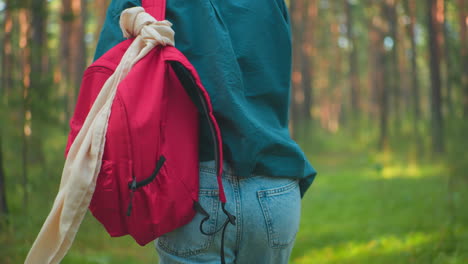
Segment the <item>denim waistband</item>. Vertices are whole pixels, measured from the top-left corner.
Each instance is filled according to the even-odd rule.
[[[204,172],[209,173],[216,174],[216,165],[215,161],[202,161],[204,162],[200,162],[199,168],[200,172]],[[227,162],[225,161],[223,164],[223,177],[239,177],[235,172],[231,165]]]

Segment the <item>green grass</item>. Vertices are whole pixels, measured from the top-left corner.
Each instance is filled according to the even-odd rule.
[[[312,137],[304,133],[299,141],[319,173],[314,183],[303,199],[301,226],[291,258],[291,263],[334,264],[362,263],[377,264],[431,263],[468,264],[468,182],[465,168],[468,164],[459,157],[452,157],[459,162],[451,164],[449,157],[439,158],[418,157],[413,151],[405,152],[400,144],[396,150],[382,153],[371,151],[369,147],[374,141],[368,137],[355,138],[345,134],[330,135],[319,131]],[[45,142],[46,153],[54,153],[46,157],[47,166],[32,163],[30,173],[30,199],[27,210],[22,207],[22,191],[20,187],[20,172],[14,168],[20,168],[20,161],[15,158],[18,154],[13,151],[7,154],[8,193],[11,212],[8,225],[0,225],[0,264],[22,263],[52,204],[58,187],[63,162],[62,151],[65,138],[60,131]],[[110,238],[97,221],[88,213],[79,231],[71,250],[62,263],[66,264],[147,263],[157,263],[157,256],[152,244],[140,248],[130,237]],[[14,149],[15,145],[11,142],[7,149]]]
[[[327,161],[331,156],[321,156],[316,160],[321,173],[303,201],[304,206],[301,225],[292,259],[292,263],[382,263],[468,263],[468,213],[465,205],[467,201],[466,187],[461,186],[457,196],[455,212],[450,211],[448,200],[452,195],[447,186],[447,179],[441,166],[433,165],[410,165],[406,168],[396,165],[392,167],[391,162],[384,163],[382,171],[369,164],[363,163],[346,153],[332,155],[342,160],[331,166]],[[454,213],[457,217],[456,222],[452,219]]]
[[[399,263],[448,263],[468,264],[468,191],[467,174],[453,174],[452,165],[448,158],[436,158],[426,159],[416,158],[413,152],[386,152],[378,154],[372,151],[366,150],[367,139],[351,138],[343,135],[328,136],[319,132],[313,140],[321,140],[323,149],[316,150],[308,149],[309,157],[314,163],[319,173],[313,185],[304,198],[300,231],[297,236],[296,245],[291,258],[291,263],[336,264],[367,263],[374,264]],[[319,145],[310,142],[303,147]],[[468,166],[465,158],[464,167]],[[302,135],[303,143],[307,141]]]

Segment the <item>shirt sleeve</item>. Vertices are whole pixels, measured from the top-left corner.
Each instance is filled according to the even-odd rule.
[[[137,6],[141,6],[141,0],[112,0],[108,8],[105,21],[103,27],[101,31],[94,58],[95,61],[106,52],[113,47],[125,39],[119,25],[120,15],[125,9]]]

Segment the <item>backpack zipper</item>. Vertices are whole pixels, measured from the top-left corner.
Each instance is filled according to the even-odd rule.
[[[132,209],[133,205],[133,199],[134,193],[138,187],[139,188],[140,188],[145,186],[152,182],[156,177],[166,160],[166,158],[162,155],[161,155],[156,164],[155,170],[153,172],[150,176],[140,181],[137,181],[135,175],[133,175],[133,181],[128,184],[128,188],[131,190],[129,204],[127,210],[127,216],[130,216],[131,214]]]

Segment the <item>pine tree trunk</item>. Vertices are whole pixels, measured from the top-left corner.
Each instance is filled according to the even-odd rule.
[[[304,96],[303,111],[303,116],[307,119],[312,119],[311,110],[313,103],[313,80],[314,70],[313,61],[315,50],[314,38],[315,26],[318,11],[317,4],[317,0],[309,0],[306,8],[307,12],[304,18],[304,22],[305,26],[303,31],[304,37],[302,47],[302,62],[301,66],[302,78],[302,87]]]
[[[379,72],[379,80],[381,81],[379,98],[380,112],[379,110],[380,118],[380,128],[379,145],[379,149],[383,150],[387,148],[389,144],[388,136],[389,110],[389,88],[390,90],[389,81],[389,76],[390,78],[388,66],[384,66],[384,70]],[[387,65],[389,61],[388,56],[386,55],[384,50],[380,50],[379,57],[378,55],[379,61],[379,65]],[[381,40],[383,41],[382,35]]]
[[[343,99],[345,92],[344,82],[342,81],[345,77],[343,68],[346,61],[344,58],[344,53],[338,44],[341,35],[340,30],[341,23],[336,15],[329,21],[330,33],[330,40],[332,44],[328,49],[331,54],[329,58],[330,63],[330,67],[328,71],[329,84],[328,88],[335,91],[338,102],[334,105],[333,99],[329,104],[330,110],[333,109],[330,113],[328,120],[326,119],[328,131],[337,132],[340,126],[345,126],[348,124],[349,112],[349,108],[348,101]],[[329,11],[335,14],[339,14],[343,6],[340,2],[334,1],[330,1]]]
[[[353,4],[349,1],[345,1],[346,7],[346,12],[347,36],[351,44],[351,50],[349,54],[349,71],[351,83],[350,95],[351,103],[351,108],[352,114],[359,114],[360,108],[360,82],[358,60],[358,49],[354,33],[354,25]]]
[[[441,55],[440,36],[442,32],[441,24],[443,21],[438,20],[438,15],[440,18],[441,6],[441,0],[429,0],[428,13],[428,28],[429,36],[430,66],[431,90],[431,125],[432,147],[433,151],[437,153],[441,153],[444,151],[443,136],[443,120],[441,108],[442,107],[441,96],[441,86],[440,61]]]
[[[405,0],[405,4],[404,6],[409,17],[409,23],[407,27],[410,43],[410,55],[411,72],[410,70],[411,81],[410,98],[411,98],[413,126],[413,131],[419,152],[422,152],[422,148],[423,144],[421,138],[419,130],[419,125],[421,118],[420,88],[419,79],[419,71],[417,63],[417,52],[415,32],[416,28],[416,10],[417,0]]]
[[[70,36],[69,49],[71,53],[70,58],[71,70],[70,68],[71,85],[69,91],[69,99],[68,103],[69,107],[69,112],[72,114],[76,100],[79,87],[80,87],[82,75],[87,63],[86,58],[85,28],[85,24],[87,17],[86,0],[72,0],[72,8],[73,16],[72,27],[72,31]]]
[[[71,0],[62,0],[61,14],[60,27],[60,54],[59,58],[60,76],[60,92],[63,97],[64,108],[64,112],[65,124],[68,124],[68,120],[70,120],[71,114],[69,103],[70,99],[69,98],[70,93],[74,95],[74,91],[69,92],[72,88],[71,81],[71,75],[70,77],[72,63],[70,46],[72,30],[72,25],[74,18],[75,20],[71,4]]]
[[[447,14],[447,7],[449,2],[448,0],[444,0],[443,22],[444,54],[445,65],[445,69],[446,81],[445,79],[446,92],[445,99],[450,118],[454,116],[453,95],[452,87],[453,75],[453,71],[451,53],[452,47],[451,43],[451,39],[448,31],[449,25]]]
[[[384,50],[383,43],[385,33],[384,22],[379,15],[372,18],[371,30],[370,33],[372,57],[373,57],[372,64],[372,80],[373,88],[376,98],[376,108],[378,116],[379,128],[380,130],[378,144],[378,148],[382,150],[388,147],[388,125],[389,91],[388,81],[389,75],[388,56]]]
[[[460,35],[460,42],[461,72],[461,82],[463,98],[463,109],[464,117],[468,119],[468,4],[466,0],[458,0],[459,15]]]
[[[392,109],[391,109],[395,116],[395,127],[398,132],[401,127],[401,88],[400,90],[401,85],[400,78],[396,78],[398,75],[398,56],[397,52],[399,39],[398,41],[397,35],[398,25],[396,9],[396,0],[386,0],[384,8],[384,15],[387,21],[388,29],[388,33],[392,40],[393,47],[392,45],[387,61],[388,64],[383,64],[388,68],[386,76],[388,87],[388,91],[391,92],[391,101]],[[391,76],[391,78],[387,78]]]
[[[379,105],[378,100],[379,96],[379,78],[378,73],[381,67],[378,64],[378,57],[379,53],[378,48],[378,33],[370,19],[368,22],[369,31],[368,32],[369,45],[368,68],[368,81],[370,89],[369,94],[368,102],[369,106],[369,119],[373,120],[378,118],[378,111]]]
[[[420,95],[419,72],[417,61],[417,52],[415,32],[416,22],[416,10],[417,0],[406,0],[407,4],[406,6],[408,10],[408,14],[410,18],[408,26],[408,30],[410,38],[411,48],[411,65],[412,87],[412,96],[413,100],[412,100],[414,120],[420,120],[421,116]]]
[[[47,68],[47,28],[46,30],[48,10],[47,9],[47,0],[32,0],[30,9],[31,17],[31,54],[30,58],[31,72],[30,76],[31,82],[31,95],[34,99],[31,103],[30,107],[32,115],[31,120],[31,130],[35,130],[31,135],[31,155],[36,159],[38,159],[42,167],[44,175],[48,175],[45,168],[46,166],[45,156],[43,150],[43,140],[45,125],[44,127],[45,120],[49,120],[44,107],[48,102],[48,96],[50,92],[49,88],[50,84],[47,83],[51,76]]]
[[[299,0],[295,1],[290,1],[290,10],[292,26],[292,36],[293,40],[292,45],[293,62],[292,69],[292,83],[291,114],[290,118],[292,134],[295,135],[297,134],[296,127],[298,127],[300,121],[301,111],[300,111],[302,91],[302,74],[300,70],[302,61],[301,58],[301,46],[303,38],[303,5],[303,0]]]
[[[93,47],[96,47],[103,26],[105,21],[107,8],[109,4],[109,0],[95,0],[93,5],[94,15],[96,16],[97,24],[95,28],[94,37],[94,42]]]
[[[1,79],[0,88],[0,97],[2,100],[0,104],[5,106],[5,108],[0,107],[3,110],[9,105],[10,96],[10,92],[14,90],[13,88],[14,82],[13,75],[15,63],[13,64],[14,60],[13,45],[12,39],[14,22],[13,15],[12,0],[5,0],[4,18],[2,26],[3,31],[2,48],[1,55],[2,59],[1,64],[0,81]],[[8,214],[7,196],[6,189],[6,175],[4,167],[3,146],[3,132],[6,126],[5,125],[6,113],[0,113],[0,119],[2,120],[0,130],[0,216]]]
[[[2,140],[2,136],[0,133],[0,216],[3,214],[8,214],[7,197],[5,184],[6,184],[5,178],[6,178],[5,172],[3,164],[3,155]]]
[[[26,209],[28,202],[28,168],[29,138],[31,134],[31,127],[30,122],[31,122],[30,99],[30,76],[31,72],[30,57],[30,23],[29,18],[30,16],[28,7],[22,7],[19,11],[20,37],[19,46],[21,53],[22,85],[23,89],[22,94],[23,95],[22,102],[22,176],[23,198],[23,205]]]
[[[12,72],[13,66],[12,64],[13,60],[13,56],[12,37],[13,19],[10,6],[11,0],[5,0],[5,10],[3,28],[3,35],[2,56],[1,79],[0,95],[4,101],[5,104],[8,105],[10,91],[13,85],[13,70]]]
[[[32,0],[31,11],[31,48],[32,54],[31,59],[32,79],[32,87],[41,86],[44,73],[43,62],[43,55],[47,47],[47,43],[45,42],[47,33],[46,31],[47,11],[46,0]]]

